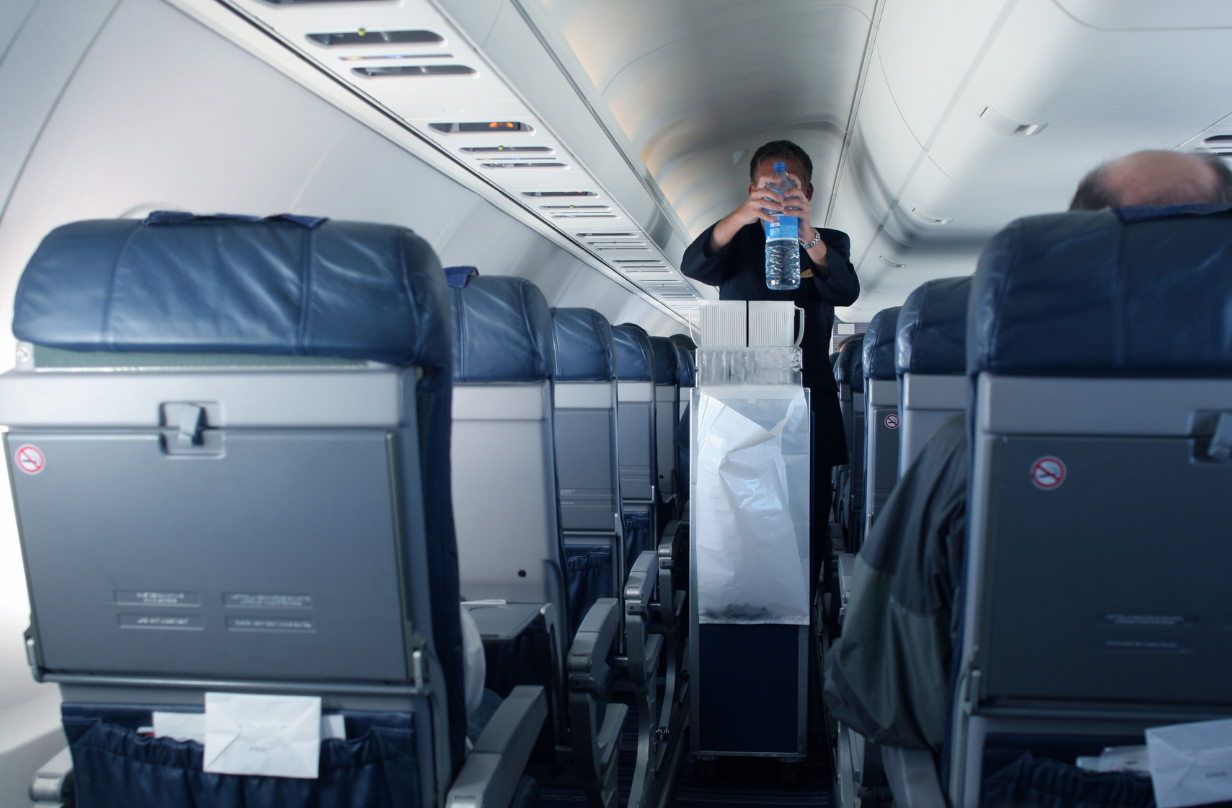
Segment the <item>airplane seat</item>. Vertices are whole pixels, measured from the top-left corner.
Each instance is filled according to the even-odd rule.
[[[640,327],[633,324],[613,325],[613,335],[617,353],[619,448],[621,486],[624,520],[625,563],[630,568],[643,551],[654,546],[653,533],[657,521],[656,382],[653,346],[647,333]]]
[[[679,418],[679,383],[676,346],[668,337],[650,336],[650,341],[654,356],[656,424],[655,434],[658,502],[658,518],[660,523],[679,517],[680,500],[678,496],[676,454],[673,442]],[[660,535],[663,524],[657,524],[655,534]]]
[[[909,467],[933,433],[946,419],[965,410],[967,393],[964,375],[965,365],[967,300],[971,280],[969,276],[926,281],[908,296],[899,314],[897,326],[895,368],[898,384],[900,428],[898,472],[900,476]]]
[[[549,724],[531,761],[553,777],[568,763],[595,805],[610,805],[614,797],[619,731],[629,707],[609,701],[620,613],[616,599],[599,598],[576,627],[569,624],[570,605],[556,467],[552,377],[556,367],[551,314],[543,295],[534,284],[524,278],[472,275],[450,290],[454,341],[451,473],[462,593],[484,639],[489,687],[502,696],[516,685],[537,684],[548,690]]]
[[[960,615],[949,711],[951,727],[943,758],[943,783],[954,806],[1021,803],[1026,788],[1056,795],[1054,805],[1073,804],[1080,788],[1090,801],[1110,805],[1151,801],[1151,780],[1120,772],[1088,774],[1074,767],[1077,756],[1099,755],[1106,746],[1144,745],[1144,729],[1232,717],[1227,671],[1227,582],[1232,572],[1225,527],[1232,514],[1232,324],[1225,315],[1232,303],[1230,207],[1185,205],[1035,216],[1014,222],[987,245],[971,285],[967,322],[968,426],[972,459],[964,576],[956,609]],[[1177,794],[1155,793],[1160,802],[1181,803]],[[1199,744],[1193,759],[1218,753]]]
[[[842,367],[842,360],[843,350],[841,346],[832,356],[832,372],[838,388],[838,396],[846,443],[850,445],[851,423],[851,413],[850,388],[844,394],[844,375],[845,371]],[[840,465],[832,468],[832,485],[831,518],[838,525],[841,521],[840,506],[842,499],[842,491],[845,486],[851,463]]]
[[[840,409],[843,415],[849,462],[842,473],[837,512],[838,520],[847,540],[846,547],[853,552],[860,547],[863,523],[864,457],[864,398],[863,345],[866,335],[862,332],[845,344],[836,367],[836,378],[839,385]]]
[[[552,310],[553,341],[555,354],[554,389],[554,429],[561,521],[565,544],[567,585],[569,589],[570,625],[580,625],[582,618],[598,598],[617,598],[623,578],[622,510],[620,497],[616,413],[616,360],[610,323],[598,311],[584,308],[557,308]]]
[[[899,423],[898,402],[898,386],[895,368],[895,345],[897,318],[902,307],[892,307],[878,312],[871,321],[863,344],[863,364],[865,381],[866,472],[864,535],[868,535],[878,511],[888,498],[897,481]]]
[[[689,514],[688,502],[691,494],[690,451],[690,402],[693,388],[696,384],[696,344],[687,334],[674,334],[670,338],[677,348],[677,376],[680,393],[679,413],[673,439],[675,447],[677,475],[677,495],[680,501],[678,520],[682,523],[674,527],[670,522],[664,531],[664,539],[671,537],[679,539],[668,543],[675,548],[672,555],[675,559],[671,566],[672,586],[676,591],[687,592],[688,554],[688,542],[683,534],[687,529]]]
[[[30,260],[15,295],[13,331],[18,340],[18,366],[0,377],[0,412],[33,613],[25,644],[36,680],[59,685],[77,798],[83,806],[194,805],[217,799],[248,805],[426,806],[480,800],[510,805],[547,709],[541,688],[510,692],[467,757],[457,559],[449,488],[450,327],[444,281],[436,256],[424,240],[401,227],[290,216],[266,219],[155,214],[145,219],[72,222],[49,233]],[[249,750],[269,711],[296,716],[298,733],[266,756]],[[41,800],[63,801],[69,776],[61,765],[55,778],[37,776],[30,791]]]

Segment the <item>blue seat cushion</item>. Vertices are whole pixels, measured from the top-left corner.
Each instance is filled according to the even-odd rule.
[[[970,277],[940,279],[926,282],[910,294],[899,312],[897,324],[895,369],[897,374],[951,375],[964,373],[966,363],[966,313],[971,281]]]
[[[551,314],[543,294],[533,283],[523,278],[504,276],[472,276],[464,288],[449,288],[452,307],[454,344],[454,382],[534,382],[550,378],[555,370]]]
[[[863,367],[866,378],[878,380],[892,380],[896,378],[895,361],[897,323],[901,307],[894,307],[881,310],[875,314],[865,334],[863,346]]]
[[[442,316],[445,280],[431,246],[407,229],[388,225],[332,221],[307,226],[288,219],[179,218],[164,221],[108,220],[81,221],[58,227],[45,237],[21,277],[15,299],[13,331],[18,339],[57,348],[80,351],[290,354],[364,359],[430,368],[450,366],[449,325]]]
[[[845,343],[840,351],[840,355],[834,368],[835,380],[840,384],[848,384],[854,392],[863,392],[863,343],[867,334],[858,334],[853,338]]]
[[[609,381],[616,379],[616,357],[611,325],[605,317],[596,310],[585,308],[557,308],[552,310],[553,341],[555,354],[555,380],[564,382]]]
[[[655,381],[653,349],[648,334],[639,326],[627,323],[612,327],[617,357],[617,378],[622,381]]]
[[[677,384],[681,387],[695,387],[696,370],[695,365],[695,347],[691,348],[686,346],[692,344],[692,339],[684,338],[687,342],[675,339],[684,335],[673,335],[671,339],[676,349]]]
[[[1016,220],[990,241],[981,256],[972,291],[968,325],[968,371],[1018,375],[1112,377],[1226,376],[1232,373],[1232,225],[1232,213],[1227,206],[1181,205],[1045,215]]]
[[[654,372],[656,385],[674,385],[678,383],[676,347],[668,337],[650,336],[650,341],[654,358]]]

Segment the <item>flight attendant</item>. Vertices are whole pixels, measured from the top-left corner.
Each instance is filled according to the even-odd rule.
[[[803,353],[803,384],[810,389],[814,424],[813,477],[817,492],[827,490],[832,466],[848,463],[842,418],[828,355],[835,306],[849,306],[859,297],[859,283],[850,259],[850,239],[840,231],[814,227],[812,220],[812,161],[801,147],[785,139],[762,145],[751,158],[748,197],[738,208],[702,233],[685,251],[681,271],[690,278],[719,288],[721,300],[792,301],[805,314],[805,329],[801,345]],[[762,223],[783,212],[798,218],[801,283],[797,289],[788,291],[767,289],[765,278],[765,235]],[[826,506],[824,499],[814,505],[812,584],[814,588],[825,552]],[[774,162],[783,162],[798,187],[781,194],[767,187],[773,182]]]

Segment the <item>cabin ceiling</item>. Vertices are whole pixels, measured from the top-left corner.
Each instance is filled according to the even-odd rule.
[[[814,210],[823,219],[847,126],[875,4],[872,0],[780,0],[752,3],[741,0],[696,0],[664,3],[657,0],[544,0],[545,5],[603,98],[694,238],[747,198],[748,164],[752,151],[770,139],[790,139],[800,144],[811,156],[818,193]]]
[[[1014,218],[1064,209],[1081,175],[1103,161],[1143,148],[1219,150],[1232,130],[1232,102],[1221,65],[1232,48],[1232,5],[1197,0],[677,0],[10,0],[0,3],[0,96],[7,114],[0,130],[0,291],[10,289],[38,238],[56,223],[85,216],[138,214],[154,205],[264,212],[284,209],[403,223],[426,234],[448,260],[531,277],[559,305],[595,305],[614,319],[636,319],[655,332],[680,331],[712,288],[684,280],[677,269],[686,244],[743,199],[750,152],[768,139],[791,138],[814,157],[815,221],[848,232],[863,294],[840,318],[864,322],[928,279],[971,273],[986,239]],[[440,36],[433,42],[323,45],[308,34],[428,29]],[[464,134],[432,126],[466,121],[527,122],[530,130]],[[420,65],[466,65],[474,73],[368,74],[362,69]],[[485,152],[470,149],[512,146],[538,150]],[[574,190],[594,196],[533,196]]]
[[[1141,149],[1218,149],[1204,138],[1232,132],[1232,101],[1220,66],[1232,48],[1232,5],[1193,0],[854,0],[846,3],[817,0],[655,2],[651,0],[542,0],[594,85],[693,236],[740,204],[746,184],[747,153],[765,141],[786,137],[800,143],[813,156],[817,221],[848,232],[863,291],[855,306],[837,311],[846,320],[867,321],[880,309],[899,304],[924,280],[971,273],[986,239],[1017,217],[1064,210],[1081,176],[1102,162]],[[854,97],[855,122],[847,127]],[[870,29],[873,45],[864,59]]]

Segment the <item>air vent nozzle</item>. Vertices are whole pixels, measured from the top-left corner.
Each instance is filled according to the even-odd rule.
[[[377,67],[363,67],[351,68],[354,74],[370,78],[381,77],[457,75],[473,75],[478,72],[466,65],[401,65]]]
[[[497,154],[510,152],[513,153],[532,153],[553,154],[555,150],[547,146],[502,146],[478,147],[464,147],[458,150],[464,153],[471,154]]]
[[[424,30],[369,31],[361,28],[356,31],[343,32],[313,33],[306,35],[310,41],[326,47],[349,46],[376,46],[394,44],[438,44],[444,42],[444,38],[435,32]]]
[[[560,162],[542,161],[537,162],[484,162],[480,164],[483,168],[498,169],[515,169],[538,168],[568,168],[568,165]]]

